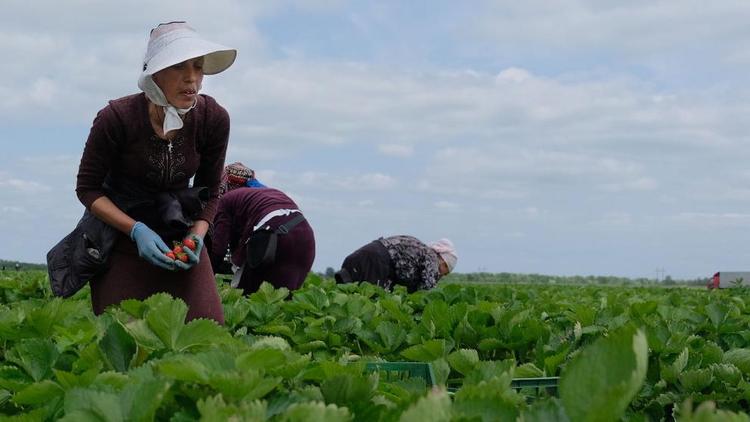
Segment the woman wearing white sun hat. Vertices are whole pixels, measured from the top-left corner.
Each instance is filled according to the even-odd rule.
[[[143,92],[111,101],[95,117],[80,163],[76,191],[79,198],[89,212],[120,232],[107,258],[108,269],[90,281],[93,309],[98,315],[108,306],[126,299],[144,299],[157,292],[166,292],[185,301],[188,306],[188,319],[204,317],[223,323],[223,313],[209,259],[203,247],[203,239],[216,211],[230,125],[228,113],[212,97],[199,93],[204,75],[218,74],[231,66],[236,56],[236,50],[206,40],[184,22],[172,22],[159,25],[151,31],[138,85]],[[195,252],[184,247],[184,262],[166,255],[172,248],[167,245],[190,237],[195,243]]]

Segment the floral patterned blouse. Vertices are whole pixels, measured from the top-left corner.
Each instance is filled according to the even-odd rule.
[[[391,258],[395,280],[390,282],[405,285],[409,291],[424,289],[431,289],[435,287],[439,278],[439,267],[438,254],[431,248],[416,238],[408,235],[389,236],[377,239],[386,247]],[[390,289],[390,286],[383,286]]]

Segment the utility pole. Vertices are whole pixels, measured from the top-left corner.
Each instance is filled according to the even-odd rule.
[[[659,282],[660,282],[665,272],[664,268],[656,268],[655,273],[656,271],[656,281]]]

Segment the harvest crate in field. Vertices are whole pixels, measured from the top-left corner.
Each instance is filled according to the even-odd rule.
[[[368,362],[365,367],[365,372],[378,372],[382,380],[391,382],[396,381],[405,381],[411,379],[419,379],[424,381],[427,389],[437,385],[432,364],[424,362],[410,362]],[[540,393],[543,390],[550,394],[556,395],[559,381],[559,377],[536,377],[532,378],[513,378],[510,385],[512,389],[521,390],[535,390]],[[454,392],[460,388],[459,386],[454,386],[448,385],[448,392]]]
[[[426,387],[430,388],[436,385],[435,377],[431,363],[415,362],[367,362],[365,369],[366,372],[378,372],[382,379],[390,382],[400,380],[402,381],[416,378],[424,380]]]

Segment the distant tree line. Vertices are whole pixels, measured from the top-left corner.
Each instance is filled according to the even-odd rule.
[[[0,259],[0,270],[4,269],[6,271],[12,270],[16,271],[16,264],[19,270],[45,270],[46,272],[47,266],[44,264],[39,264],[22,262],[18,261],[4,260]]]
[[[706,286],[710,277],[680,280],[673,279],[670,275],[666,275],[663,280],[642,277],[638,278],[632,278],[613,276],[596,276],[592,275],[584,276],[561,276],[537,274],[510,273],[504,272],[498,273],[477,272],[473,273],[453,273],[446,276],[441,281],[460,283],[487,283],[526,284],[574,284],[607,285],[680,286]],[[324,272],[318,274],[323,277],[334,278],[335,270],[329,266]]]
[[[571,276],[563,276],[536,274],[506,273],[507,272],[498,273],[479,272],[475,273],[456,273],[450,274],[443,279],[445,281],[461,283],[478,283],[537,284],[579,284],[602,285],[651,285],[656,286],[660,285],[669,286],[673,285],[692,286],[705,286],[710,278],[700,278],[684,280],[677,280],[668,275],[661,281],[644,277],[638,278],[632,278],[613,276],[596,276],[592,275],[584,276],[579,275]]]
[[[662,280],[646,278],[632,278],[613,276],[596,276],[592,275],[584,276],[561,276],[538,274],[510,273],[504,272],[498,273],[477,272],[473,273],[453,273],[446,276],[441,281],[460,283],[487,283],[524,284],[573,284],[596,285],[616,285],[673,286],[706,286],[710,278],[680,279],[674,279],[668,275]],[[20,270],[47,270],[46,264],[39,264],[5,260],[0,260],[0,266],[7,271],[14,270],[17,263]],[[317,274],[326,278],[333,278],[335,273],[334,267],[327,267],[325,271]]]

